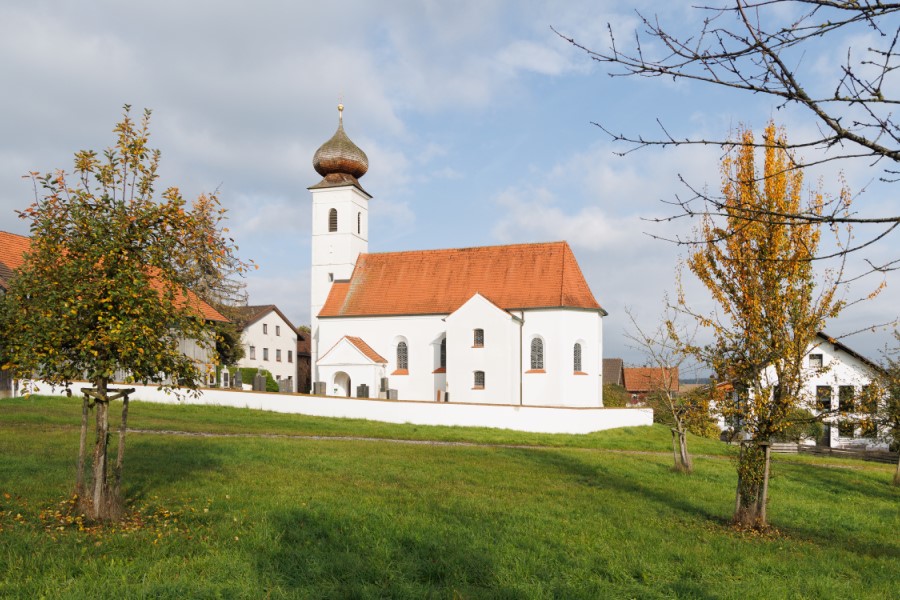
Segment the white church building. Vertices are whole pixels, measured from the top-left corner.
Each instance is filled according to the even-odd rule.
[[[595,299],[567,242],[557,242],[438,250],[368,253],[368,212],[370,196],[358,181],[368,171],[368,158],[345,134],[341,116],[336,134],[316,151],[312,166],[324,178],[312,188],[311,351],[313,392],[322,395],[444,402],[538,406],[601,407],[603,310]]]

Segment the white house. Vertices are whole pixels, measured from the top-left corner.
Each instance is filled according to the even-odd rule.
[[[238,363],[238,367],[263,369],[271,373],[274,378],[279,381],[285,380],[290,381],[290,392],[307,391],[297,389],[297,369],[295,358],[297,347],[297,333],[295,328],[283,313],[274,305],[245,306],[238,309],[240,315],[238,324],[242,330],[242,343],[244,347],[244,356]],[[228,382],[223,381],[222,384],[227,387]]]
[[[801,391],[801,406],[818,416],[830,414],[822,417],[825,428],[824,442],[831,447],[886,448],[886,444],[870,431],[866,431],[859,422],[864,421],[865,414],[860,402],[864,389],[871,384],[879,367],[871,361],[824,332],[819,332],[807,349],[803,359],[804,379]],[[766,374],[774,385],[777,381],[774,370],[768,367]],[[720,418],[720,428],[725,429],[726,423]]]
[[[860,397],[863,389],[871,383],[878,369],[874,363],[823,332],[819,332],[804,359],[804,366],[808,372],[804,387],[804,395],[808,408],[817,414],[827,411],[837,411],[861,415]],[[830,447],[885,447],[884,443],[875,439],[871,432],[865,432],[861,426],[831,418],[826,418],[826,438]]]
[[[312,164],[323,179],[312,187],[311,352],[313,386],[315,393],[342,396],[395,397],[399,399],[545,406],[602,407],[602,317],[606,315],[589,288],[567,242],[368,254],[368,194],[358,182],[368,169],[368,158],[344,133],[341,118],[336,134],[317,150]]]

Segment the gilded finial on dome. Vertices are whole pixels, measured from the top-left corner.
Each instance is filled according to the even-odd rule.
[[[342,114],[344,109],[344,105],[341,103],[338,104],[339,118],[339,124],[342,124]]]

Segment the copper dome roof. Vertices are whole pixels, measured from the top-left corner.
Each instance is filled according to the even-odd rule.
[[[365,153],[351,141],[344,131],[342,123],[342,117],[343,105],[339,105],[339,125],[335,134],[318,149],[313,158],[313,166],[318,173],[327,179],[331,176],[340,175],[349,175],[355,178],[361,177],[368,171],[368,159]]]

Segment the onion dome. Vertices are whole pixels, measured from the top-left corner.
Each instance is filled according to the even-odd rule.
[[[344,131],[342,123],[343,104],[339,104],[339,125],[335,134],[318,149],[313,158],[314,169],[325,178],[319,185],[325,184],[338,185],[349,183],[360,187],[357,178],[361,177],[368,171],[368,159],[365,153],[351,141]]]

